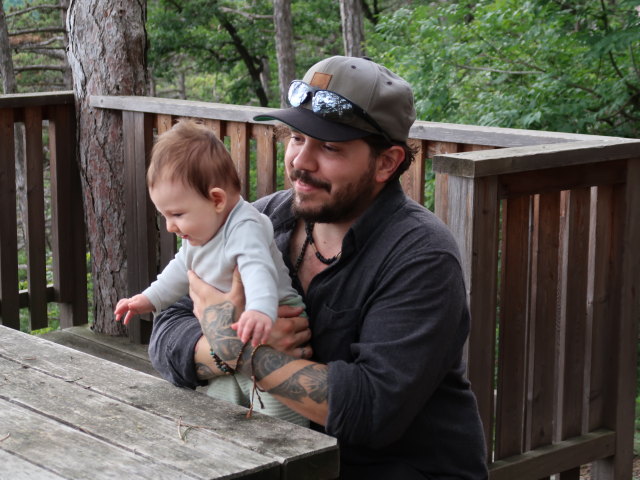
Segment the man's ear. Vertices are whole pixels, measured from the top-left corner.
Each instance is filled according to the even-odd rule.
[[[390,178],[405,159],[405,152],[402,147],[395,145],[380,153],[376,160],[376,181],[380,183],[385,183]]]
[[[225,209],[227,201],[227,196],[226,192],[222,189],[218,187],[212,187],[209,191],[209,199],[214,203],[215,209],[218,213],[222,212]]]

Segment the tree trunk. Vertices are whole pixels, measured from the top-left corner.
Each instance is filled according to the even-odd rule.
[[[359,57],[365,55],[364,44],[363,10],[361,0],[340,0],[340,7],[343,35],[343,39],[345,55]]]
[[[63,83],[65,89],[73,89],[73,78],[71,69],[68,61],[65,55],[63,62],[64,69],[63,72]],[[69,5],[69,0],[59,0],[58,3],[62,8],[60,12],[61,23],[64,27],[65,25],[66,16]],[[68,48],[69,42],[69,38],[67,29],[65,27],[65,31],[63,37],[63,42],[65,49]]]
[[[88,103],[90,95],[144,95],[146,90],[146,61],[145,2],[130,0],[71,0],[67,18],[69,37],[68,59],[73,73],[77,115],[78,159],[81,171],[87,232],[92,261],[94,308],[94,330],[114,335],[125,333],[125,328],[113,320],[113,309],[118,298],[133,293],[127,291],[125,213],[122,194],[124,181],[123,175],[122,122],[120,115],[104,110],[91,108]]]
[[[274,10],[274,21],[276,37],[276,51],[278,66],[278,74],[280,98],[280,104],[283,109],[287,106],[287,95],[289,84],[295,77],[295,54],[293,44],[293,34],[291,12],[291,0],[273,0]]]
[[[27,217],[27,201],[24,157],[25,131],[24,124],[20,123],[14,123],[14,147],[16,190],[18,233],[18,244],[20,249],[25,243],[25,231],[24,227]],[[2,3],[0,1],[0,73],[2,76],[4,94],[12,94],[17,92],[17,85],[11,52],[11,48],[5,14]]]
[[[6,18],[2,2],[0,2],[0,74],[2,75],[3,87],[3,93],[6,94],[15,93],[16,89],[16,82],[11,53],[11,49]]]

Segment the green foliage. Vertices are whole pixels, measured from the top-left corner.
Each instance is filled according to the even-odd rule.
[[[640,131],[640,72],[636,58],[640,45],[640,20],[635,2],[627,0],[615,2],[562,3],[550,0],[482,0],[473,4],[440,2],[409,9],[400,9],[382,19],[370,41],[379,59],[399,71],[415,88],[419,118],[434,121],[636,137]]]
[[[28,2],[16,0],[10,1],[5,0],[3,4],[7,18],[7,26],[10,33],[10,44],[14,50],[12,56],[16,73],[17,89],[20,93],[58,90],[66,88],[63,78],[64,46],[64,9],[53,8],[51,0],[32,0]],[[26,11],[26,7],[42,7],[31,10]],[[24,70],[20,68],[29,68]]]

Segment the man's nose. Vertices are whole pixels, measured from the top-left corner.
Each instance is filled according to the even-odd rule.
[[[314,150],[308,142],[304,145],[296,150],[295,154],[291,161],[291,165],[294,169],[310,171],[315,171],[317,168],[317,164],[315,156]]]

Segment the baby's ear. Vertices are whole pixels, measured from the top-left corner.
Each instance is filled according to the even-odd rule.
[[[209,190],[209,196],[210,200],[214,203],[216,211],[220,212],[224,210],[227,201],[227,197],[226,192],[222,189],[218,187],[214,187]]]

